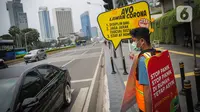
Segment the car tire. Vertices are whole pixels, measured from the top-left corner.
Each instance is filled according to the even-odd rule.
[[[25,61],[25,64],[28,64],[28,61]]]
[[[47,58],[47,55],[46,55],[42,58],[45,59]]]
[[[64,84],[64,93],[63,91],[64,95],[63,94],[64,98],[63,96],[64,103],[64,106],[69,106],[71,103],[72,99],[71,88],[69,84]]]
[[[37,56],[35,60],[36,62],[40,60],[39,59]]]

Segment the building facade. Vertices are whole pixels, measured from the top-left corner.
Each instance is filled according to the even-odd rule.
[[[16,26],[20,29],[22,30],[23,29],[28,28],[28,24],[27,17],[26,13],[24,13],[23,8],[23,4],[19,2],[21,2],[21,0],[12,0],[14,1],[9,1],[6,3],[6,7],[9,14],[10,24],[10,26]]]
[[[51,26],[52,37],[55,41],[56,40],[55,31],[55,30],[54,26]]]
[[[38,14],[39,16],[40,25],[41,35],[41,40],[44,41],[50,41],[54,38],[52,38],[52,33],[50,20],[48,8],[46,7],[40,7],[39,10]]]
[[[53,10],[53,17],[54,21],[55,35],[56,37],[63,36],[70,36],[70,33],[73,33],[74,31],[73,23],[72,18],[72,13],[71,8],[56,8],[54,9]]]
[[[98,28],[96,27],[91,27],[91,33],[93,38],[96,37],[100,36],[98,34]]]
[[[91,29],[90,19],[89,16],[89,12],[87,11],[85,12],[82,14],[81,14],[80,18],[81,18],[82,32],[84,32],[84,36],[88,38],[89,40],[92,36]]]

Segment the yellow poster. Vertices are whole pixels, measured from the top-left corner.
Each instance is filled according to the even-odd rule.
[[[98,16],[98,22],[101,29],[103,35],[106,40],[112,41],[113,44],[115,49],[117,48],[121,40],[124,39],[131,38],[130,34],[129,34],[131,29],[139,27],[145,27],[150,29],[151,31],[151,24],[150,26],[151,21],[148,3],[146,2],[138,2],[121,8],[115,9],[114,10],[102,13]]]

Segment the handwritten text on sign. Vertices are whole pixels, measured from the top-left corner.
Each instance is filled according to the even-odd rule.
[[[150,23],[150,16],[148,4],[145,2],[140,2],[133,4],[117,9],[107,12],[103,13],[98,16],[98,22],[104,37],[108,40],[112,41],[116,50],[121,40],[124,39],[131,38],[130,33],[129,35],[130,30],[139,27],[145,27],[150,29],[151,28]]]

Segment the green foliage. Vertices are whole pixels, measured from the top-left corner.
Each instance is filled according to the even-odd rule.
[[[13,40],[13,37],[12,36],[8,34],[5,34],[1,36],[0,37],[1,38],[5,40]]]
[[[117,0],[116,2],[118,6],[118,7],[122,7],[128,5],[128,2],[131,3],[135,2],[135,0]]]
[[[30,28],[25,28],[27,29],[23,29],[21,32],[21,34],[23,46],[26,46],[24,45],[25,43],[25,37],[27,40],[27,45],[36,46],[36,43],[40,42],[39,39],[39,35],[40,35],[38,31],[36,29]]]
[[[11,26],[9,30],[9,34],[13,36],[13,37],[17,36],[15,35],[20,33],[20,29],[19,28],[15,26]]]
[[[166,44],[174,43],[173,27],[179,24],[182,24],[180,23],[176,20],[176,10],[172,10],[168,12],[161,17],[157,19],[156,19],[154,23],[152,23],[152,27],[154,28],[154,32],[151,35],[151,41],[155,40],[159,40],[162,43],[168,43]],[[193,9],[194,20],[195,19],[200,17],[200,4],[196,4],[196,5]]]
[[[26,55],[24,54],[20,54],[22,55],[16,55],[16,59],[22,58]]]

